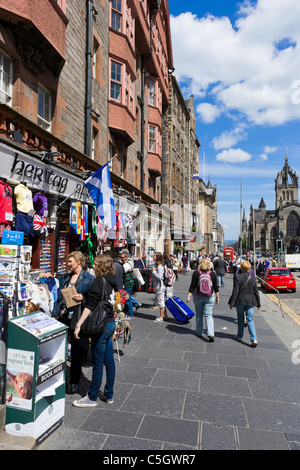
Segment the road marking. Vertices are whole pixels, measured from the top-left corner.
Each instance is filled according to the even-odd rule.
[[[300,318],[298,314],[297,314],[292,310],[285,304],[281,301],[281,305],[284,312],[285,313],[299,326],[300,326]],[[280,305],[279,301],[275,295],[273,294],[267,294],[270,299],[280,307]]]

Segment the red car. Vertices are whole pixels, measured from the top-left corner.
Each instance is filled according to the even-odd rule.
[[[271,286],[278,290],[287,289],[291,290],[292,292],[296,292],[296,283],[295,279],[293,275],[289,269],[284,267],[268,267],[262,278],[267,284],[263,282],[261,283],[263,288],[267,291],[271,291],[275,292]]]

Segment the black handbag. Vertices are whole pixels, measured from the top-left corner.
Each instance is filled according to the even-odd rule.
[[[103,288],[101,300],[93,312],[91,312],[82,325],[81,328],[84,334],[89,335],[97,334],[102,332],[105,328],[107,317],[111,310],[111,305],[107,297],[106,288],[106,280],[102,277],[103,284]]]

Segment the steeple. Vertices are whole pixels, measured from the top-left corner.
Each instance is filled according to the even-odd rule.
[[[259,209],[265,209],[266,207],[266,205],[262,196],[259,206]]]
[[[285,162],[283,169],[277,175],[275,182],[276,208],[277,210],[280,206],[280,204],[285,205],[293,203],[298,203],[298,193],[299,181],[297,176],[295,172],[289,167],[287,151],[286,149]]]

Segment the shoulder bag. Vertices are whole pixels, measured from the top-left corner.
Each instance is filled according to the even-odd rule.
[[[107,317],[111,310],[111,306],[107,298],[106,287],[106,281],[102,276],[103,287],[101,299],[94,311],[88,316],[84,322],[81,327],[82,330],[87,336],[95,334],[101,333],[105,328]]]
[[[239,294],[241,291],[246,285],[250,279],[251,277],[250,273],[249,276],[243,284],[244,285],[240,286],[239,290]],[[232,293],[228,301],[229,306],[230,305],[233,294],[234,293]]]

